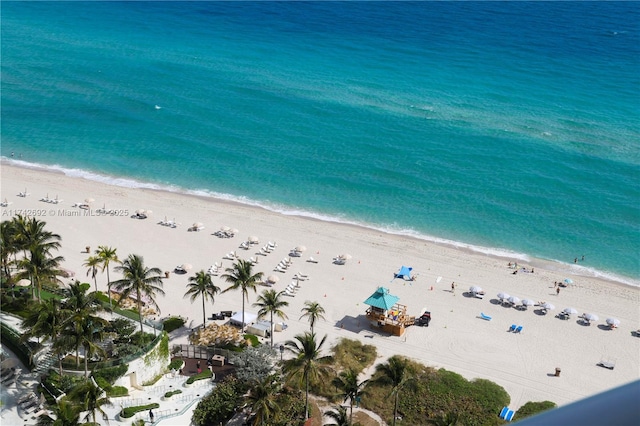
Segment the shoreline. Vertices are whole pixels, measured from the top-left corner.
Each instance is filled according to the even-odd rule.
[[[555,292],[553,283],[567,278],[566,272],[528,262],[517,262],[536,271],[513,275],[506,259],[359,226],[279,213],[238,202],[148,188],[128,188],[42,170],[2,164],[2,197],[13,203],[1,211],[3,221],[12,219],[11,213],[21,209],[46,212],[37,218],[46,222],[46,230],[62,235],[62,247],[58,254],[66,258],[61,267],[75,272],[75,278],[94,285],[83,264],[98,245],[114,246],[121,260],[132,253],[144,256],[145,265],[170,272],[170,278],[162,279],[166,295],[155,298],[161,310],[156,317],[179,315],[188,318],[188,329],[203,324],[200,303],[192,304],[184,296],[188,277],[218,262],[229,268],[233,262],[223,257],[233,250],[243,258],[259,258],[255,271],[280,277],[273,289],[283,291],[298,272],[308,275],[285,309],[287,330],[274,333],[275,346],[309,329],[307,320],[299,318],[305,301],[318,301],[325,309],[325,320],[315,325],[319,335],[327,334],[327,349],[343,336],[377,346],[378,363],[397,353],[436,368],[445,368],[469,379],[484,378],[503,386],[510,395],[513,409],[529,401],[550,400],[561,406],[640,378],[640,339],[629,334],[640,327],[640,288],[598,278],[572,276],[576,284]],[[364,314],[367,306],[362,302],[380,286],[388,288],[408,310],[409,315],[418,316],[427,309],[433,314],[430,327],[410,326],[402,337],[389,336],[369,326]],[[534,306],[524,312],[501,305],[495,297],[500,291],[537,301],[551,301],[557,308],[545,315]],[[214,305],[207,304],[207,316],[222,310],[241,311],[241,293],[230,292],[216,295]],[[81,211],[72,204],[93,197],[91,213],[97,208],[122,209],[126,216],[64,215]],[[587,327],[575,317],[565,322],[553,316],[567,307],[599,315],[599,321]],[[301,245],[308,247],[301,257],[293,257],[293,266],[282,273],[272,271],[291,248]],[[415,282],[392,278],[401,265],[412,266]],[[241,229],[234,238],[218,238],[212,234],[223,226]],[[255,252],[270,240],[278,243],[275,252],[263,257]],[[255,234],[261,243],[246,251],[239,248],[239,244]],[[617,367],[612,371],[597,366],[599,360],[615,356]],[[483,300],[469,296],[467,290],[475,284],[487,292]],[[617,330],[607,330],[603,323],[609,315],[622,321]],[[138,209],[153,210],[151,218],[143,220],[129,218]],[[256,294],[250,292],[246,312],[258,311],[251,305],[266,287],[259,286]],[[334,265],[330,259],[346,252],[353,257],[344,265]],[[194,269],[183,275],[173,273],[174,266],[190,262]],[[175,229],[157,224],[165,216],[183,223]],[[56,206],[38,201],[47,194],[65,200]],[[506,331],[512,323],[525,326],[523,333],[517,335]],[[98,290],[106,291],[106,274],[100,273],[97,278]],[[202,222],[206,228],[200,232],[186,232],[194,222]],[[224,290],[229,284],[214,276],[214,284]],[[551,375],[555,368],[563,368],[561,378]],[[491,322],[479,319],[481,312],[492,317]],[[17,197],[26,187],[30,196]],[[319,263],[306,262],[312,255]],[[111,280],[120,278],[112,271]],[[451,282],[457,285],[452,293]]]
[[[381,232],[392,237],[405,238],[462,251],[472,255],[486,256],[495,260],[515,261],[546,269],[552,269],[559,273],[586,278],[593,278],[620,285],[640,288],[640,278],[636,278],[609,271],[605,271],[553,259],[541,258],[503,248],[480,246],[419,233],[413,230],[394,230],[349,220],[342,220],[338,217],[322,215],[302,210],[292,210],[280,209],[275,206],[271,207],[257,201],[247,200],[242,202],[242,197],[235,197],[231,195],[213,192],[208,193],[204,190],[190,190],[171,185],[163,186],[153,183],[144,182],[129,178],[119,178],[79,169],[68,169],[58,166],[51,166],[7,158],[3,156],[0,160],[0,166],[31,170],[64,176],[119,188],[136,189],[146,191],[152,191],[162,194],[174,194],[197,199],[204,202],[210,202],[226,204],[292,217],[340,226],[347,226],[370,232]],[[116,183],[119,181],[129,183],[129,186]],[[73,176],[77,171],[81,174]]]

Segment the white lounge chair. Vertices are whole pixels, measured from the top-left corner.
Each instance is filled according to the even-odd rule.
[[[312,257],[310,256],[307,260],[307,262],[312,263],[318,263],[318,261]]]
[[[239,248],[241,248],[245,250],[249,250],[249,247],[250,245],[248,241],[244,241],[246,242],[242,242],[239,246]]]

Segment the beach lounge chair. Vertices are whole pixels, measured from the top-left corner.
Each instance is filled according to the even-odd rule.
[[[505,406],[501,411],[499,415],[500,418],[504,419],[509,410],[509,408]]]
[[[481,312],[480,317],[481,318],[488,321],[491,321],[492,317],[485,314]]]
[[[512,324],[509,329],[508,331],[513,332],[515,332],[516,331],[516,327],[518,327],[514,324]]]
[[[318,261],[312,257],[310,256],[307,260],[307,262],[312,263],[318,263]]]
[[[245,250],[249,250],[249,246],[250,246],[249,242],[245,241],[243,242],[239,245],[239,248],[241,248]]]
[[[509,410],[504,418],[506,420],[510,422],[510,420],[511,422],[515,413],[514,410]]]
[[[524,327],[520,325],[515,329],[515,333],[521,333],[523,328]]]

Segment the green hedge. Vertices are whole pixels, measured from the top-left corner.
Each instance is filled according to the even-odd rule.
[[[190,377],[187,381],[186,384],[191,384],[195,382],[195,381],[207,379],[213,377],[213,373],[208,369],[207,369],[203,371],[202,372]]]
[[[153,403],[151,404],[140,406],[136,406],[124,408],[120,413],[120,417],[125,418],[129,418],[133,416],[137,413],[142,411],[151,410],[149,409],[159,408],[159,404],[157,403]]]
[[[174,359],[169,365],[168,367],[167,367],[169,371],[173,370],[177,371],[181,369],[184,363],[185,362],[181,359]]]
[[[164,329],[167,333],[169,333],[181,327],[185,324],[185,320],[183,318],[179,317],[171,317],[163,321]]]
[[[170,391],[165,393],[164,397],[167,398],[168,398],[174,395],[182,393],[182,390],[173,390],[175,391]]]

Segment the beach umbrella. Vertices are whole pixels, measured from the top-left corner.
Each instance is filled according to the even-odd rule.
[[[497,294],[497,297],[502,300],[507,299],[511,296],[507,293],[503,292]]]
[[[259,240],[257,236],[250,236],[248,239],[249,242],[251,243],[255,243],[259,242]]]
[[[564,281],[567,284],[572,284],[573,282],[573,280],[569,278],[565,278]]]
[[[574,308],[570,307],[568,307],[564,309],[563,312],[570,315],[575,314],[577,314],[578,311]]]
[[[83,201],[85,201],[85,203],[91,203],[95,201],[93,198],[87,198]]]
[[[295,246],[295,251],[298,252],[303,252],[307,250],[307,248],[305,246],[301,245],[296,247]]]
[[[535,305],[535,302],[533,300],[527,299],[523,299],[521,302],[523,306],[531,306]]]
[[[436,283],[438,283],[442,280],[442,276],[438,276],[436,279]]]
[[[472,293],[478,293],[482,292],[482,288],[478,286],[471,286],[469,290]]]
[[[16,283],[17,286],[26,287],[30,286],[31,284],[30,280],[26,279],[22,279],[17,282]]]
[[[554,310],[555,308],[555,306],[553,304],[546,302],[542,304],[541,307],[546,310]]]
[[[191,225],[195,228],[199,228],[203,226],[204,225],[200,222],[196,222]]]
[[[192,269],[192,265],[187,263],[181,265],[181,268],[186,271]]]
[[[589,321],[598,321],[599,317],[597,315],[590,313],[585,313],[583,316],[583,318]]]
[[[620,320],[616,318],[608,318],[607,317],[606,322],[608,325],[617,326],[620,324]]]
[[[151,210],[147,210],[143,213],[146,214],[148,216],[152,215],[153,212]]]
[[[352,258],[353,257],[349,254],[343,254],[339,256],[341,259],[348,260]]]
[[[515,305],[516,304],[520,303],[520,299],[518,297],[514,296],[510,296],[508,299],[509,302]]]
[[[226,226],[222,226],[220,229],[221,231],[226,232],[230,231],[231,229],[230,227]]]
[[[270,275],[267,279],[267,281],[271,283],[275,283],[279,281],[279,277],[274,275]]]
[[[135,213],[139,215],[141,215],[145,213],[145,210],[143,209],[137,209]]]

